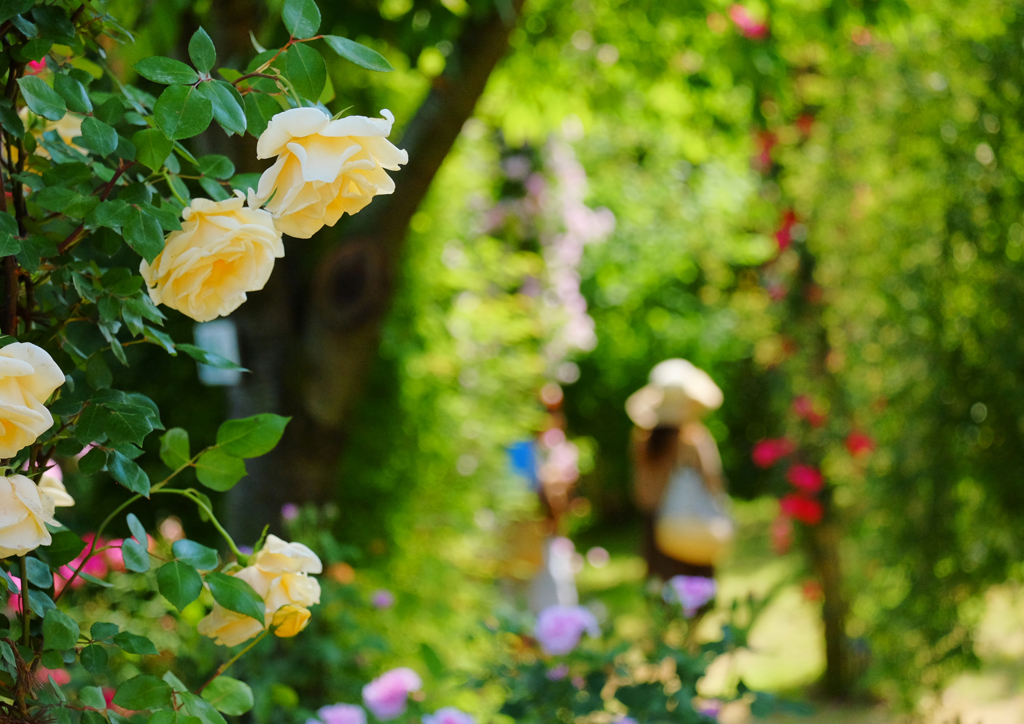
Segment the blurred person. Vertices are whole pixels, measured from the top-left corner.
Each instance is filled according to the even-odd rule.
[[[626,403],[627,414],[634,423],[631,452],[634,464],[633,492],[636,504],[643,514],[643,546],[649,574],[666,580],[678,575],[713,577],[715,565],[728,549],[734,536],[734,526],[730,517],[720,456],[715,440],[701,420],[707,413],[721,406],[724,395],[707,373],[683,359],[669,359],[658,364],[651,371],[648,384],[630,396]]]

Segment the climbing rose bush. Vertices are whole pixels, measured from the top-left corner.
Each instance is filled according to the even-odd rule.
[[[121,371],[135,360],[128,346],[144,344],[215,367],[241,369],[222,357],[174,338],[163,328],[168,314],[182,314],[200,323],[230,314],[266,284],[286,246],[285,234],[305,238],[395,188],[390,176],[408,157],[387,140],[394,118],[332,117],[320,101],[328,77],[307,70],[326,67],[317,47],[326,47],[374,71],[391,68],[380,54],[344,38],[319,34],[320,12],[314,0],[284,0],[281,12],[289,39],[281,48],[255,49],[248,65],[218,67],[216,46],[202,27],[188,40],[188,62],[150,56],[136,62],[137,84],[111,74],[108,58],[131,34],[96,4],[65,0],[19,0],[0,5],[4,33],[3,94],[0,101],[0,592],[11,617],[0,617],[0,720],[72,724],[108,719],[114,724],[137,712],[151,721],[223,724],[223,714],[242,716],[254,703],[248,684],[224,675],[237,659],[266,636],[294,637],[307,628],[320,597],[321,560],[308,546],[269,536],[239,546],[218,519],[208,492],[227,492],[246,474],[245,460],[267,454],[280,441],[289,419],[268,413],[222,423],[212,445],[195,450],[185,428],[164,428],[160,407],[140,393],[117,388]],[[114,571],[152,575],[118,591],[124,597],[152,585],[178,612],[194,605],[209,607],[196,630],[234,651],[194,690],[148,658],[158,653],[152,640],[107,621],[86,622],[68,602],[73,592],[107,586],[106,577]],[[126,509],[167,495],[194,508],[223,540],[224,553],[183,537],[160,551],[140,520]],[[73,531],[61,525],[60,509],[74,505],[77,490],[66,488],[61,464],[70,464],[92,487],[121,486],[120,502],[105,516]],[[192,140],[215,123],[224,134],[207,134],[202,149],[247,133],[257,138],[260,157],[278,159],[258,183],[219,152],[198,156]],[[112,650],[136,656],[130,667],[112,668]],[[153,432],[160,434],[158,461],[136,462],[158,446],[145,444]],[[131,531],[127,539],[110,538],[113,524]],[[166,470],[154,481],[148,475],[162,463]],[[189,469],[197,482],[182,481]]]
[[[596,618],[589,610],[581,606],[552,606],[542,611],[538,617],[535,632],[536,637],[545,653],[552,655],[561,655],[570,653],[579,643],[584,632],[595,638],[600,636],[600,629]]]

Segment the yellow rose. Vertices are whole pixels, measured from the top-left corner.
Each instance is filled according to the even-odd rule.
[[[288,605],[278,610],[274,616],[271,624],[276,627],[274,631],[275,635],[279,637],[293,637],[302,631],[308,624],[311,618],[311,614],[308,609],[294,605]]]
[[[14,343],[0,349],[0,458],[10,458],[27,445],[31,444],[53,425],[53,418],[44,403],[56,389],[64,383],[65,377],[58,366],[43,349],[31,343]]]
[[[55,507],[71,507],[75,505],[75,501],[67,491],[61,479],[52,474],[46,473],[39,479],[38,488],[42,494],[44,493],[52,500]]]
[[[277,156],[277,162],[262,174],[256,191],[249,190],[249,204],[254,208],[266,204],[283,233],[296,238],[309,238],[325,225],[334,226],[344,213],[354,214],[364,208],[377,194],[391,194],[396,186],[384,169],[395,170],[408,161],[408,154],[387,141],[395,118],[388,110],[382,111],[383,119],[352,116],[332,120],[320,110],[306,107],[287,110],[273,117],[258,142],[257,155],[261,160]]]
[[[300,543],[288,543],[272,534],[267,537],[265,543],[256,556],[255,565],[262,570],[272,573],[322,573],[322,564],[319,558],[307,547]]]
[[[151,264],[143,260],[140,270],[154,302],[176,309],[196,321],[203,322],[229,314],[246,300],[246,292],[261,290],[271,275],[275,259],[285,256],[282,238],[269,213],[255,208],[243,208],[244,199],[239,191],[236,197],[218,202],[205,199],[194,199],[191,206],[184,208],[182,230],[169,233],[164,249]]]
[[[218,603],[215,603],[210,613],[198,623],[197,630],[200,634],[214,639],[217,644],[230,647],[240,644],[256,636],[266,628],[266,621],[259,621],[251,617],[226,609]],[[231,574],[245,581],[263,598],[269,590],[270,579],[263,573],[254,567],[250,566]]]
[[[300,572],[279,572],[263,570],[258,564],[241,569],[233,574],[248,583],[264,601],[265,618],[262,623],[252,618],[226,609],[215,603],[210,613],[199,622],[198,632],[214,639],[216,643],[227,646],[235,646],[256,636],[271,625],[281,626],[283,631],[294,631],[294,633],[276,633],[280,636],[294,636],[307,625],[310,614],[307,608],[320,602],[320,587],[318,581]],[[300,551],[306,551],[319,566],[319,559],[307,548],[299,544],[289,544],[277,539],[276,548],[300,552],[299,557],[290,560],[300,561],[303,566],[310,567],[310,561]]]
[[[0,479],[0,558],[24,555],[40,546],[50,545],[52,538],[45,524],[58,525],[53,516],[54,510],[53,500],[39,489],[28,477],[21,475],[14,475]]]

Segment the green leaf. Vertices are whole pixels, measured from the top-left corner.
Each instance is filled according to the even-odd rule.
[[[138,207],[132,207],[123,226],[124,237],[126,242],[150,264],[163,250],[165,244],[163,230],[157,218]]]
[[[283,111],[281,106],[271,97],[263,93],[249,93],[244,98],[244,105],[248,132],[257,137],[262,135],[273,116]]]
[[[129,513],[126,517],[127,524],[132,535],[138,542],[148,542],[148,537],[144,527],[134,513]]]
[[[299,94],[304,97],[315,102],[319,99],[324,89],[327,78],[327,71],[325,63],[320,53],[307,44],[295,44],[285,53],[285,72]]]
[[[212,570],[217,567],[219,561],[217,551],[213,549],[187,539],[183,539],[175,542],[172,546],[172,552],[175,558],[184,562],[200,570]]]
[[[258,457],[266,454],[272,450],[280,440],[287,424],[291,418],[268,413],[264,413],[252,417],[226,421],[219,428],[217,434],[217,444],[221,450],[229,455],[242,458]]]
[[[54,89],[64,100],[67,108],[71,111],[84,114],[93,112],[93,105],[83,84],[69,75],[62,73],[57,73],[54,77]]]
[[[255,619],[263,624],[265,620],[265,614],[266,608],[263,600],[250,585],[241,579],[218,572],[211,572],[206,575],[205,579],[215,600],[222,606],[227,609]]]
[[[177,345],[177,349],[184,352],[194,359],[203,364],[220,369],[228,369],[244,371],[248,371],[247,369],[220,355],[202,349],[194,345],[182,343]]]
[[[25,557],[28,577],[30,583],[40,589],[50,589],[54,584],[53,574],[47,564],[37,558],[29,557]]]
[[[145,546],[134,539],[130,538],[123,541],[121,548],[125,566],[129,570],[140,573],[148,572],[151,564],[150,557]]]
[[[82,650],[80,656],[80,660],[83,666],[86,670],[95,675],[104,674],[108,663],[108,652],[100,645],[89,645]]]
[[[212,200],[217,201],[221,201],[229,198],[229,194],[220,183],[209,177],[204,176],[199,179],[199,184]]]
[[[108,622],[95,622],[90,629],[90,637],[95,641],[99,641],[111,638],[119,634],[119,625]]]
[[[82,141],[85,146],[102,157],[106,157],[118,147],[118,134],[114,128],[92,117],[86,117],[82,124]]]
[[[222,492],[231,489],[246,473],[244,462],[240,459],[227,454],[216,448],[208,451],[199,457],[195,465],[196,475],[200,483],[213,490]]]
[[[139,655],[155,655],[158,653],[156,648],[152,641],[146,637],[126,632],[120,632],[112,637],[112,643],[118,646],[128,653]]]
[[[83,551],[86,545],[84,541],[76,534],[69,530],[62,530],[52,534],[50,545],[36,549],[36,554],[53,569],[66,565]]]
[[[201,83],[198,87],[199,92],[212,103],[214,118],[229,136],[233,133],[241,135],[246,131],[247,123],[243,98],[236,88],[232,84],[219,80],[215,80]]]
[[[16,238],[19,234],[17,222],[14,217],[7,213],[0,213],[0,256],[16,255],[21,248],[21,242]]]
[[[3,22],[28,11],[34,6],[36,0],[4,0],[4,2],[0,2],[0,22]]]
[[[138,493],[148,498],[150,489],[150,481],[145,472],[133,461],[118,451],[110,451],[108,455],[107,464],[108,471],[115,480],[133,492]]]
[[[162,92],[153,109],[153,114],[158,128],[171,140],[178,140],[192,137],[206,130],[213,118],[213,107],[210,100],[192,86],[182,85],[171,85]]]
[[[230,159],[222,155],[211,154],[204,156],[199,159],[199,169],[202,174],[216,179],[225,180],[231,178],[235,172],[235,168]]]
[[[180,611],[197,599],[203,589],[202,579],[195,568],[181,561],[172,561],[161,566],[157,573],[157,580],[160,593],[164,596]]]
[[[123,683],[118,687],[113,699],[113,703],[124,708],[138,711],[141,710],[158,709],[171,706],[172,689],[166,682],[154,676],[146,675],[139,675]]]
[[[98,448],[94,448],[79,460],[79,470],[82,474],[89,475],[93,474],[103,469],[106,464],[107,452]]]
[[[104,406],[109,412],[104,424],[104,430],[113,443],[130,443],[141,445],[144,439],[155,427],[153,412],[146,407],[129,402],[104,402]]]
[[[145,78],[154,82],[167,85],[178,84],[193,84],[200,80],[197,72],[186,64],[180,61],[165,57],[153,56],[141,60],[135,64],[134,69]]]
[[[86,382],[95,390],[100,390],[109,388],[112,383],[113,379],[112,373],[101,352],[97,352],[90,357],[86,365]]]
[[[66,113],[67,109],[64,99],[39,78],[35,76],[25,76],[17,80],[26,102],[31,110],[38,115],[53,121],[59,121]]]
[[[136,132],[132,137],[132,142],[136,148],[136,160],[151,170],[156,171],[163,167],[165,161],[170,154],[174,144],[158,129],[146,129]]]
[[[23,138],[25,130],[23,122],[15,110],[10,100],[6,98],[0,98],[0,125],[11,134],[17,138]]]
[[[282,12],[282,16],[285,26],[293,38],[305,39],[315,35],[320,26],[321,18],[319,8],[314,0],[286,0]]]
[[[72,649],[77,642],[80,632],[78,624],[66,614],[55,607],[46,613],[43,624],[44,650],[61,650]]]
[[[243,682],[226,676],[219,676],[211,681],[207,687],[202,691],[202,698],[209,702],[220,712],[233,716],[240,716],[251,710],[255,704],[253,694],[249,686]]]
[[[187,431],[182,428],[170,428],[160,439],[160,458],[171,470],[175,470],[187,464],[191,458],[189,437]]]
[[[208,702],[196,695],[189,693],[182,693],[180,696],[182,704],[181,710],[188,714],[188,724],[226,724],[224,717]]]
[[[379,53],[359,43],[343,37],[331,35],[326,35],[322,38],[337,54],[361,67],[378,72],[387,72],[395,70],[392,65]]]
[[[192,36],[189,42],[188,49],[190,58],[197,69],[202,73],[209,73],[216,61],[216,53],[214,44],[210,37],[201,26]]]

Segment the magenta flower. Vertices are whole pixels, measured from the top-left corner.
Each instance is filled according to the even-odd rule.
[[[785,438],[762,440],[755,444],[752,453],[753,462],[759,467],[763,469],[767,469],[784,457],[792,453],[796,450],[796,444]]]
[[[392,607],[395,603],[395,597],[389,590],[381,589],[373,593],[371,600],[373,606],[378,609],[387,609]]]
[[[601,636],[597,620],[591,612],[582,606],[552,606],[542,611],[538,617],[535,635],[545,653],[552,655],[561,655],[570,653],[579,643],[584,630],[592,637]]]
[[[550,669],[546,673],[546,677],[551,681],[558,681],[563,679],[568,675],[569,671],[568,665],[564,663],[560,663],[560,664]]]
[[[364,704],[374,715],[378,720],[385,721],[393,719],[404,713],[406,709],[408,696],[411,692],[418,691],[422,686],[422,681],[419,675],[411,669],[404,667],[400,667],[386,672],[363,687],[362,693]]]
[[[794,464],[789,469],[787,473],[787,479],[794,486],[807,493],[816,493],[822,489],[824,482],[823,476],[817,468],[802,464]]]
[[[684,576],[680,575],[670,579],[666,588],[666,600],[679,602],[682,606],[684,615],[688,618],[693,617],[699,609],[715,597],[716,591],[716,583],[714,579],[698,576]]]
[[[422,720],[423,724],[476,724],[475,718],[468,714],[454,707],[445,707],[438,710],[432,715],[423,715]]]
[[[285,503],[281,509],[281,515],[284,520],[289,521],[293,521],[299,516],[300,510],[296,504],[292,503]]]
[[[339,703],[331,706],[325,706],[318,710],[316,719],[308,719],[306,724],[351,724],[366,724],[367,720],[366,714],[362,707],[355,705]]]

